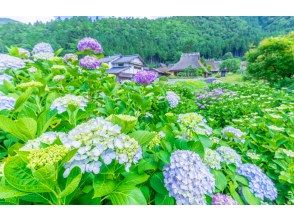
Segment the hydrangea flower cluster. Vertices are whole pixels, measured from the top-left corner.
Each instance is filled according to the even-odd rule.
[[[241,156],[233,149],[229,147],[223,146],[221,146],[216,149],[216,150],[221,157],[221,162],[228,164],[234,164],[238,166],[239,165],[242,163],[241,158]]]
[[[156,134],[155,135],[148,144],[149,145],[147,145],[149,149],[151,149],[156,146],[160,145],[161,141],[162,138],[165,137],[165,133],[163,132],[152,132]]]
[[[54,76],[52,80],[56,82],[57,82],[61,81],[65,79],[65,76],[63,75],[57,75],[55,76]]]
[[[5,74],[0,74],[0,85],[3,85],[4,81],[11,82],[12,82],[13,77],[9,75]]]
[[[28,70],[29,73],[35,73],[37,70],[37,68],[35,67],[30,67]]]
[[[70,105],[74,106],[79,109],[84,110],[87,105],[88,101],[87,99],[81,96],[77,96],[69,94],[66,95],[58,98],[54,100],[50,108],[52,110],[57,110],[58,114],[60,114],[66,111]]]
[[[94,52],[96,54],[102,53],[103,51],[103,49],[100,43],[95,39],[88,37],[81,39],[78,43],[77,47],[79,51],[85,51],[89,50]]]
[[[199,156],[195,153],[191,151],[185,150],[176,150],[171,156],[170,160],[170,164],[166,165],[163,170],[165,188],[166,187],[169,192],[169,195],[176,199],[177,204],[182,205],[195,205],[206,204],[205,199],[205,194],[212,194],[214,190],[215,186],[215,181],[213,175],[210,173],[208,168],[204,165]]]
[[[112,160],[117,160],[120,164],[124,164],[127,172],[132,163],[137,163],[142,157],[142,151],[140,146],[136,140],[126,135],[121,133],[121,128],[118,126],[102,118],[97,117],[79,125],[73,129],[68,133],[67,140],[62,142],[64,145],[73,149],[78,149],[77,154],[65,165],[65,169],[64,177],[66,177],[74,167],[80,167],[82,172],[92,172],[97,175],[100,171],[100,167],[103,161],[106,165],[111,164]]]
[[[232,91],[226,90],[219,88],[217,88],[210,91],[208,91],[204,93],[199,94],[196,98],[196,103],[199,108],[203,109],[207,107],[209,105],[213,103],[213,102],[222,98],[222,96],[226,95],[227,96],[235,96],[236,94],[236,93]]]
[[[208,148],[206,148],[205,151],[203,162],[209,167],[212,169],[220,170],[221,168],[221,159],[222,159],[218,152]]]
[[[69,54],[65,54],[63,58],[64,62],[73,62],[78,60],[78,56],[77,55],[72,53],[67,53]]]
[[[16,86],[21,89],[34,88],[38,88],[43,86],[44,85],[40,82],[36,81],[29,81],[31,82],[21,83]]]
[[[238,205],[238,203],[230,196],[223,194],[218,193],[214,195],[213,194],[212,201],[212,205]]]
[[[33,54],[44,53],[52,53],[54,52],[53,49],[49,43],[42,42],[37,44],[36,44],[33,49],[32,52]]]
[[[25,62],[22,59],[5,54],[0,54],[0,71],[3,71],[7,69],[19,69],[24,67],[25,66]]]
[[[69,149],[68,149],[61,145],[53,145],[45,148],[42,148],[35,150],[30,151],[29,155],[28,156],[29,163],[28,166],[30,169],[38,169],[46,165],[53,165],[57,163],[62,160],[65,155],[69,152]]]
[[[32,51],[33,57],[35,60],[39,59],[43,59],[45,60],[50,59],[54,57],[54,53],[53,49],[49,43],[46,43],[42,42],[35,45]]]
[[[222,129],[222,133],[225,139],[234,140],[234,141],[244,143],[245,141],[245,134],[240,130],[231,126],[226,126],[226,127]]]
[[[208,126],[205,119],[200,115],[196,113],[187,113],[185,114],[179,114],[177,122],[178,122],[180,126],[180,130],[181,130],[178,136],[181,138],[185,139],[189,139],[193,138],[196,134],[205,135],[211,135],[212,133],[212,128]]]
[[[139,71],[135,74],[134,78],[135,82],[142,84],[148,85],[149,84],[153,83],[156,79],[158,76],[159,75],[155,72],[153,71],[141,70],[143,71]]]
[[[9,97],[0,92],[0,111],[3,110],[10,110],[14,109],[14,107],[16,100],[15,98]]]
[[[80,61],[80,66],[87,69],[97,69],[100,65],[101,64],[99,60],[96,58],[92,56],[87,56],[83,57]]]
[[[30,52],[27,50],[23,48],[18,48],[18,50],[19,54],[26,57],[27,58],[31,57],[30,56]]]
[[[31,140],[30,140],[19,150],[25,151],[29,151],[33,150],[40,149],[42,145],[51,145],[56,141],[59,139],[61,142],[65,142],[66,140],[66,134],[62,132],[45,132],[40,136],[35,139]]]
[[[177,94],[171,91],[167,91],[166,96],[166,98],[171,108],[173,108],[177,107],[178,103],[179,105],[180,98]]]
[[[248,179],[251,192],[257,197],[263,200],[265,199],[269,199],[271,201],[275,200],[277,197],[277,189],[276,189],[274,184],[269,177],[266,176],[259,167],[253,164],[243,164],[238,167],[237,172],[239,175],[243,175],[244,176]]]

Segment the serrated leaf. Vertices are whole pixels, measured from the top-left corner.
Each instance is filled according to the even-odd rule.
[[[43,192],[49,192],[51,191],[46,185],[42,184],[39,180],[34,177],[30,169],[28,168],[26,163],[22,161],[20,157],[16,156],[7,159],[4,166],[4,175],[5,177],[7,182],[12,186],[21,191],[28,192],[38,193]]]
[[[145,182],[149,179],[149,175],[145,174],[145,173],[140,175],[135,173],[127,173],[129,174],[125,175],[125,179],[122,182],[122,184],[127,184],[136,186],[137,185]]]
[[[79,168],[77,167],[75,167],[70,173],[68,177],[67,178],[65,189],[60,193],[60,197],[62,197],[62,198],[67,196],[74,192],[77,188],[78,187],[82,177],[82,175]]]
[[[165,195],[169,193],[168,192],[164,185],[163,176],[163,174],[159,172],[157,173],[155,173],[150,179],[150,184],[153,189],[158,193]]]
[[[94,179],[93,187],[94,191],[93,199],[94,198],[106,196],[112,193],[115,189],[117,185],[117,183],[113,180],[108,180],[104,178],[100,179],[96,178],[98,179]]]
[[[226,177],[221,171],[213,170],[212,172],[214,176],[215,180],[215,184],[216,188],[220,191],[223,191],[227,186],[227,181]]]
[[[173,205],[175,204],[175,200],[171,197],[167,196],[169,195],[156,194],[155,197],[155,205]]]
[[[7,199],[11,198],[24,196],[30,193],[20,191],[10,186],[4,185],[0,185],[0,199]]]
[[[261,201],[261,200],[254,196],[254,195],[250,190],[249,188],[244,186],[243,188],[242,186],[242,193],[246,201],[249,205],[260,205]]]
[[[155,137],[156,133],[154,132],[155,133],[148,131],[147,131],[140,130],[136,131],[130,134],[129,135],[133,138],[138,141],[138,142],[141,146],[145,146],[148,145],[149,142]]]
[[[143,194],[140,190],[139,188],[129,185],[122,184],[111,193],[108,197],[111,201],[113,205],[147,205],[146,199],[145,198]]]
[[[18,111],[29,98],[30,98],[32,91],[31,89],[27,89],[26,91],[19,96],[15,103],[14,107],[14,111]]]

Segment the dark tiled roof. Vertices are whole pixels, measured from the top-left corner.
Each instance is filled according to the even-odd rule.
[[[200,53],[183,53],[181,56],[180,60],[169,69],[169,71],[173,72],[177,72],[185,70],[187,68],[195,68],[204,67],[200,60]]]
[[[125,70],[129,68],[130,67],[114,67],[112,68],[107,70],[108,73],[112,74],[116,74],[120,73]]]
[[[140,56],[141,55],[135,54],[135,55],[131,55],[123,56],[120,58],[114,61],[113,63],[129,63],[133,61],[134,59],[139,58],[142,62],[143,64],[144,62]]]
[[[99,59],[100,62],[103,63],[107,63],[119,58],[121,55],[112,55],[114,56],[110,56]]]

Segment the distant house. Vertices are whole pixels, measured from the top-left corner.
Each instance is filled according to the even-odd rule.
[[[142,58],[137,54],[133,55],[129,55],[125,56],[121,55],[116,55],[107,57],[100,59],[100,62],[109,64],[110,69],[107,69],[108,73],[115,74],[117,77],[119,81],[128,80],[133,80],[134,75],[139,71],[144,69],[145,64]]]
[[[180,60],[170,68],[169,69],[170,72],[177,73],[181,72],[188,68],[192,68],[194,69],[201,68],[205,68],[205,67],[201,62],[200,57],[200,53],[196,53],[198,52],[194,53],[183,53],[181,56]]]
[[[172,74],[169,70],[171,66],[167,66],[166,64],[160,63],[160,66],[154,70],[160,75],[170,75]]]
[[[210,73],[219,73],[220,71],[220,66],[221,62],[220,61],[216,61],[212,59],[208,59],[210,60],[205,60],[205,62],[206,66],[210,66],[212,68],[208,71],[210,71]]]

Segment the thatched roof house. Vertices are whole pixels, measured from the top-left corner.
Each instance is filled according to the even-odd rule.
[[[216,73],[220,72],[220,66],[221,62],[220,61],[216,61],[212,59],[208,59],[210,60],[205,60],[206,66],[210,66],[211,67],[210,72],[212,73]]]
[[[193,69],[201,68],[205,68],[203,64],[201,63],[200,58],[200,53],[183,53],[181,56],[180,60],[169,69],[170,72],[174,72],[175,73],[181,72],[188,68],[195,68]]]

